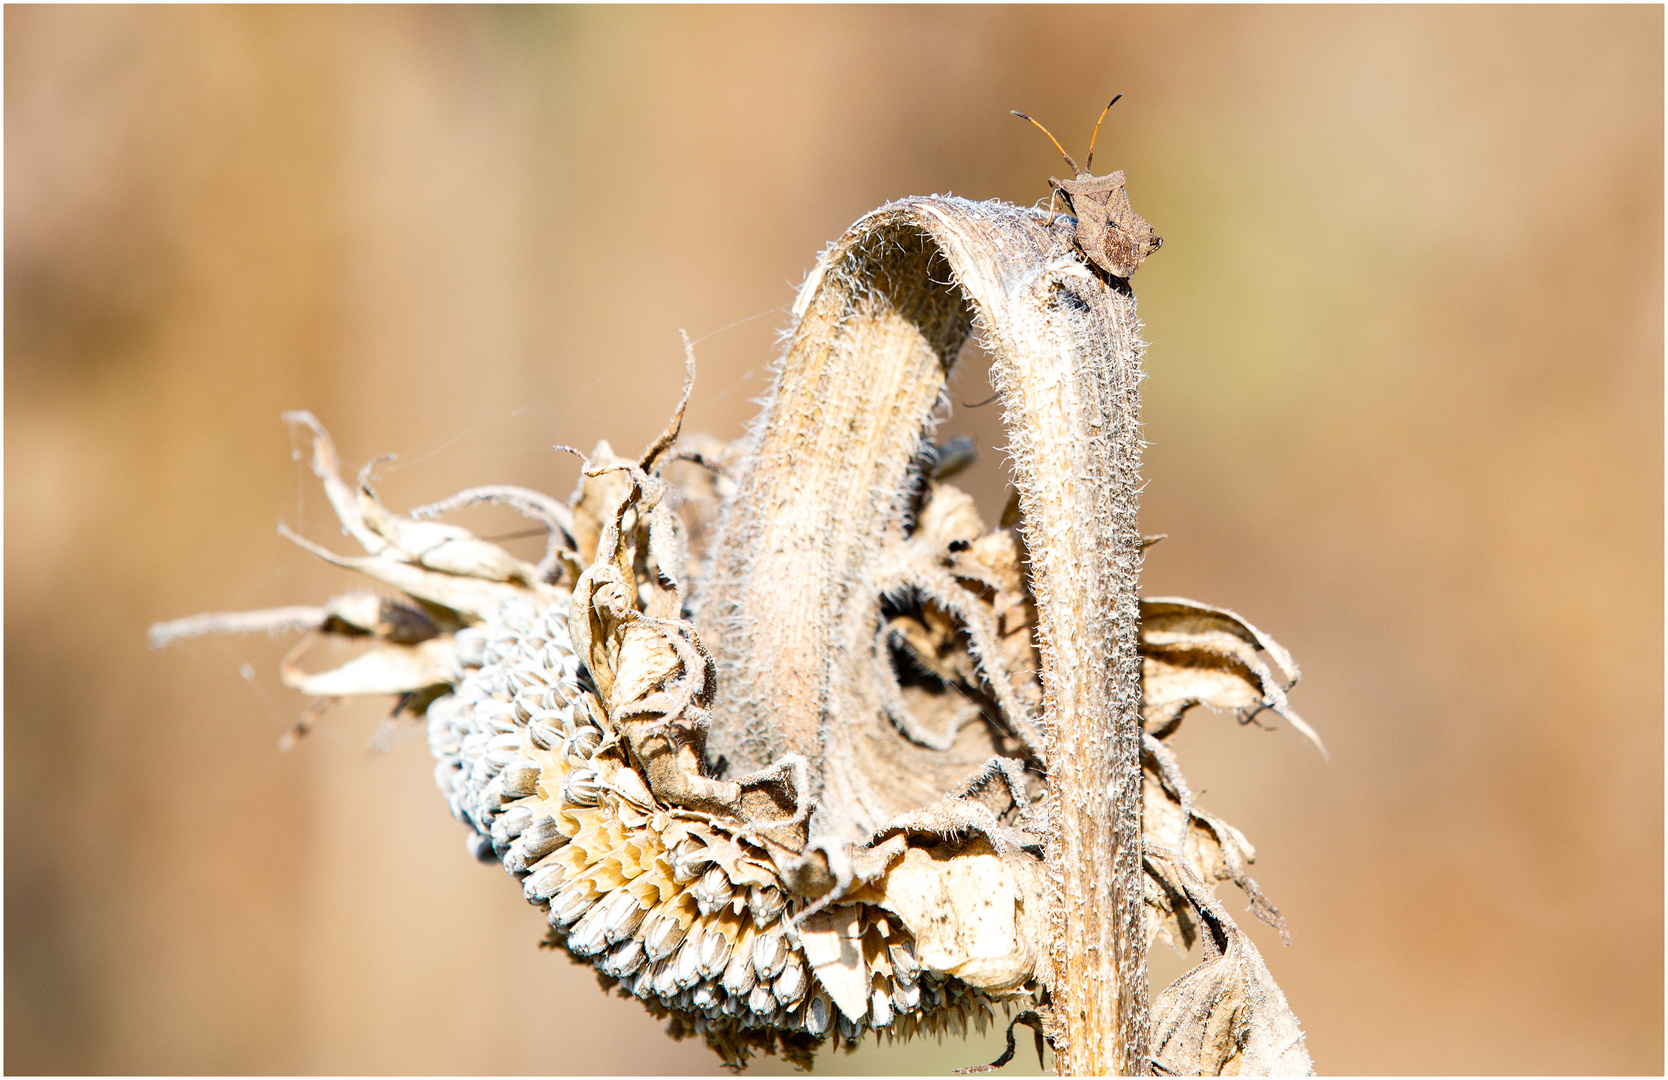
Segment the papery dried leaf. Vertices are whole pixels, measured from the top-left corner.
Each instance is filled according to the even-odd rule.
[[[1279,932],[1289,945],[1289,932],[1283,917],[1249,873],[1249,865],[1255,861],[1255,849],[1239,830],[1221,819],[1195,807],[1190,807],[1189,822],[1185,835],[1185,847],[1177,847],[1182,829],[1182,807],[1149,772],[1146,785],[1145,826],[1148,836],[1160,845],[1182,851],[1189,867],[1196,876],[1207,883],[1232,882],[1246,894],[1252,913]],[[1165,924],[1161,936],[1190,945],[1193,939],[1192,932],[1172,922]]]
[[[975,987],[995,993],[1014,991],[1036,976],[1040,953],[1042,885],[1040,860],[1022,855],[1000,857],[982,840],[963,849],[944,846],[927,849],[912,846],[886,876],[878,904],[897,915],[915,939],[915,954],[927,969],[952,974]]]
[[[1255,947],[1192,871],[1176,862],[1172,853],[1149,843],[1146,856],[1149,872],[1172,884],[1200,916],[1207,945],[1207,960],[1174,982],[1153,1002],[1151,1048],[1153,1072],[1171,1075],[1245,1075],[1280,1076],[1313,1074],[1303,1032]]]
[[[1248,723],[1265,709],[1282,716],[1326,754],[1325,747],[1317,733],[1291,709],[1285,693],[1301,676],[1296,664],[1280,644],[1232,611],[1180,598],[1142,598],[1140,651],[1143,659],[1143,716],[1146,729],[1162,738],[1173,732],[1186,710],[1200,703],[1235,714]],[[1259,649],[1273,659],[1279,678],[1258,655]]]
[[[861,1020],[869,1010],[869,970],[864,960],[861,936],[860,914],[854,905],[844,905],[807,916],[799,922],[799,937],[812,972],[844,1015],[851,1020]]]
[[[284,684],[314,697],[401,694],[454,682],[461,673],[452,640],[447,637],[431,639],[414,646],[378,644],[334,670],[315,674],[302,671],[299,665],[308,643],[293,651],[281,667],[281,677]]]

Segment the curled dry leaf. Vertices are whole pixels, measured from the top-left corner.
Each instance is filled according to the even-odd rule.
[[[1167,988],[1153,1004],[1152,1071],[1167,1075],[1307,1075],[1313,1072],[1301,1028],[1254,946],[1185,862],[1160,845],[1148,843],[1146,858],[1150,875],[1165,882],[1167,891],[1184,896],[1200,918],[1206,960]]]
[[[550,923],[550,943],[593,965],[602,981],[668,1019],[674,1036],[700,1035],[733,1067],[764,1051],[807,1066],[818,1046],[977,1028],[1016,1006],[1046,1033],[1066,1072],[1287,1068],[1303,1045],[1261,961],[1203,882],[1234,882],[1261,916],[1283,926],[1246,871],[1255,853],[1238,830],[1197,808],[1166,739],[1198,703],[1250,717],[1269,709],[1312,736],[1284,698],[1298,672],[1279,645],[1233,613],[1182,600],[1137,600],[1138,326],[1127,284],[1089,268],[1073,251],[1068,224],[1005,205],[935,197],[894,203],[864,218],[825,253],[801,293],[776,385],[746,439],[678,439],[695,367],[667,430],[635,461],[597,444],[568,503],[525,489],[480,486],[402,517],[380,503],[367,466],[350,486],[326,430],[307,412],[287,415],[311,434],[313,468],[360,557],[292,538],[321,557],[400,591],[401,599],[353,592],[319,607],[196,617],[152,628],[153,644],[196,633],[295,630],[365,642],[362,654],[331,672],[305,673],[292,653],[284,681],[320,698],[389,693],[427,725],[436,781],[479,859],[502,864]],[[993,357],[1013,454],[1017,500],[995,529],[948,479],[972,455],[969,445],[931,441],[943,381],[976,326]],[[546,554],[535,567],[437,517],[478,501],[509,505],[550,529]],[[1147,1016],[1144,955],[1154,936],[1207,955]]]

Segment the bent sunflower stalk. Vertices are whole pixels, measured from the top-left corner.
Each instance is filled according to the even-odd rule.
[[[283,663],[283,681],[324,703],[349,694],[399,694],[396,711],[426,721],[439,784],[478,858],[502,864],[549,920],[549,943],[593,964],[601,978],[740,1068],[754,1052],[778,1053],[806,1068],[819,1046],[985,1027],[998,1010],[1034,1026],[1064,1073],[1308,1073],[1303,1035],[1257,951],[1213,894],[1219,881],[1241,887],[1257,916],[1285,928],[1246,870],[1255,853],[1238,830],[1196,807],[1167,740],[1199,703],[1249,719],[1268,710],[1315,738],[1285,698],[1298,673],[1285,649],[1234,613],[1183,599],[1139,598],[1139,324],[1128,283],[1087,265],[1071,245],[1070,222],[1004,204],[935,197],[900,200],[863,217],[824,253],[800,293],[774,388],[749,432],[733,445],[679,437],[695,367],[668,429],[636,460],[598,444],[570,501],[506,485],[477,488],[400,516],[377,500],[370,465],[348,484],[327,431],[308,413],[289,414],[312,438],[312,466],[360,556],[341,556],[294,536],[317,555],[397,590],[396,597],[353,592],[321,606],[199,616],[152,627],[153,644],[200,633],[291,630],[364,639],[366,650],[333,672],[304,671],[305,642]],[[995,529],[949,480],[961,458],[933,442],[934,419],[949,371],[974,333],[993,357],[1016,493]],[[547,554],[536,566],[435,517],[480,501],[510,505],[549,529]],[[1144,957],[1155,939],[1204,960],[1148,1005]]]

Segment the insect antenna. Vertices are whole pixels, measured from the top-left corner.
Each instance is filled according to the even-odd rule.
[[[1112,105],[1123,96],[1119,92],[1106,106],[1096,124],[1091,138],[1091,142],[1084,166],[1084,171],[1091,172],[1092,161],[1095,144],[1101,124]]]
[[[1062,155],[1075,174],[1079,174],[1083,171],[1079,169],[1074,159],[1066,152],[1058,141],[1042,124],[1031,117],[1016,110],[1010,110],[1012,114],[1030,122],[1041,130],[1053,143]]]

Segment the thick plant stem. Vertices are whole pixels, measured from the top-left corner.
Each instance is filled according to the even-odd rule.
[[[1139,539],[1136,519],[1139,453],[1137,381],[1139,341],[1133,299],[1074,268],[1046,275],[1036,284],[1056,310],[1048,339],[997,351],[996,368],[1014,444],[1034,591],[1038,599],[1044,676],[1051,827],[1047,863],[1055,891],[1051,943],[1054,959],[1055,1038],[1061,1074],[1123,1074],[1145,1072],[1147,1020],[1141,881],[1140,659],[1137,654]]]
[[[751,769],[785,752],[821,751],[813,835],[857,841],[886,819],[885,794],[868,789],[863,747],[850,720],[879,708],[841,672],[873,631],[876,553],[897,513],[896,491],[969,325],[981,331],[1003,399],[1039,618],[1051,826],[1048,850],[1050,935],[1037,972],[1049,989],[1062,1074],[1146,1072],[1148,1011],[1142,907],[1138,620],[1139,325],[1126,283],[1099,275],[1071,253],[1070,228],[1013,206],[924,197],[894,203],[863,218],[825,254],[804,289],[776,391],[753,432],[752,452],[727,510],[709,579],[700,596],[704,637],[713,644],[722,675],[708,751]]]

